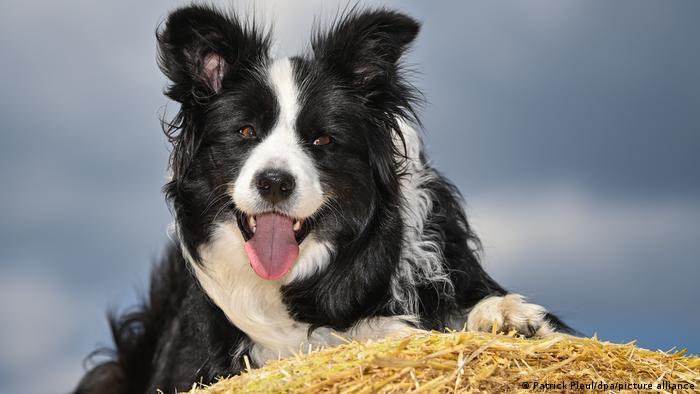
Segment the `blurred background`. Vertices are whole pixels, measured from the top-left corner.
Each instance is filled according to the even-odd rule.
[[[398,8],[423,21],[423,30],[407,62],[421,73],[415,81],[429,100],[422,114],[426,127],[425,140],[433,162],[459,186],[465,195],[468,211],[484,243],[484,266],[504,285],[548,307],[582,332],[620,343],[637,339],[642,347],[665,350],[677,346],[699,354],[700,202],[700,1],[500,1],[362,1]],[[171,218],[160,190],[165,181],[168,147],[159,127],[159,113],[175,114],[177,106],[161,96],[166,82],[156,67],[154,30],[170,10],[184,2],[152,1],[35,1],[3,0],[0,11],[0,393],[51,393],[71,390],[83,372],[82,359],[98,345],[111,343],[104,315],[107,308],[128,308],[144,292],[150,265],[163,251]],[[275,23],[276,55],[292,55],[307,47],[309,29],[315,18],[327,22],[346,2],[297,1],[237,2],[235,8]]]

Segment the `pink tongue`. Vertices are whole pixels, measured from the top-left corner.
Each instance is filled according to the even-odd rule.
[[[267,280],[275,280],[280,278],[288,272],[298,256],[299,250],[293,229],[293,222],[290,218],[278,214],[271,213],[256,216],[256,230],[253,236],[245,245],[245,249],[252,267],[258,276]]]

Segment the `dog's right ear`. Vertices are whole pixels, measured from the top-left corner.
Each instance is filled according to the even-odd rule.
[[[161,70],[172,81],[165,93],[170,98],[181,103],[200,99],[218,94],[229,79],[235,79],[237,72],[249,64],[262,61],[267,57],[269,49],[269,34],[256,29],[254,22],[248,23],[242,22],[234,16],[206,6],[196,5],[178,9],[169,15],[162,28],[156,33],[159,55],[158,63]]]

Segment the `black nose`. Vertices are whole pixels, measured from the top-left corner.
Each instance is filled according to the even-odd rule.
[[[280,169],[269,169],[258,173],[255,179],[256,186],[261,196],[266,200],[274,204],[285,200],[291,195],[295,187],[295,181],[293,176],[289,173]]]

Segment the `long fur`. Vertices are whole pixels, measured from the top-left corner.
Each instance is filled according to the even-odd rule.
[[[109,317],[115,349],[98,352],[110,358],[86,372],[75,393],[132,393],[185,390],[194,382],[211,383],[218,377],[240,373],[246,355],[255,367],[269,359],[290,354],[300,346],[335,345],[333,331],[357,339],[378,338],[419,329],[489,329],[495,321],[504,330],[514,329],[527,336],[574,331],[543,308],[505,290],[484,271],[479,261],[479,241],[467,220],[459,190],[433,167],[424,154],[417,111],[422,96],[409,81],[409,72],[401,60],[420,31],[419,23],[394,10],[351,8],[325,29],[315,28],[308,54],[284,59],[269,58],[270,36],[255,24],[208,6],[195,5],[173,11],[157,34],[160,68],[171,82],[164,94],[182,105],[174,119],[163,126],[172,147],[170,166],[172,178],[163,189],[175,217],[175,243],[152,273],[149,296],[134,312]],[[259,215],[273,215],[288,226],[298,244],[298,256],[279,279],[253,269],[249,253]],[[271,200],[261,190],[261,178],[272,171],[294,181],[284,198]]]

